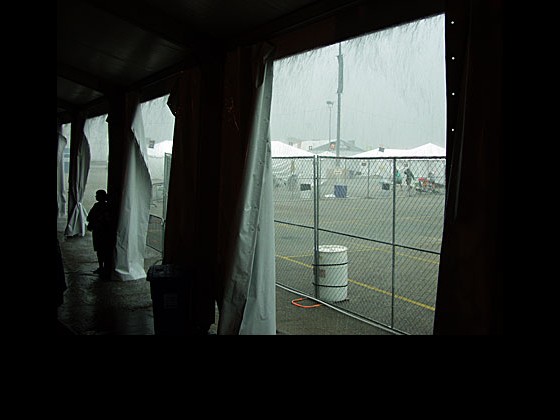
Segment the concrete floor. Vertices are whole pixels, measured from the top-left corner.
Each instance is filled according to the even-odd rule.
[[[97,268],[96,254],[93,250],[90,231],[83,237],[67,238],[63,235],[66,219],[61,217],[58,221],[57,234],[62,254],[67,286],[63,304],[58,308],[59,334],[80,335],[154,335],[152,302],[150,295],[150,283],[144,279],[135,281],[116,281],[104,280],[92,272]],[[295,305],[292,301],[302,296],[280,287],[276,287],[277,311],[277,335],[394,335],[385,329],[362,321],[324,305],[311,308],[304,308]],[[146,273],[150,266],[161,262],[161,254],[147,246],[145,264]],[[305,306],[310,306],[315,302],[308,300],[299,302]],[[210,327],[210,334],[216,334],[217,323]],[[220,318],[217,310],[216,321]]]

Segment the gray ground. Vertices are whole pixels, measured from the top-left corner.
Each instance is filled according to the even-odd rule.
[[[366,184],[360,179],[346,181],[346,198],[338,198],[328,194],[335,186],[326,184],[319,205],[320,228],[327,230],[319,233],[320,244],[334,244],[346,246],[348,250],[348,300],[331,303],[337,307],[412,334],[431,334],[432,329],[439,259],[438,255],[419,251],[414,248],[437,252],[441,243],[441,226],[443,203],[443,194],[428,194],[416,192],[411,196],[406,189],[397,189],[395,193],[383,190],[376,184]],[[116,307],[94,314],[93,293],[97,304],[107,305],[115,294],[120,297],[112,302],[143,325],[140,329],[146,332],[153,322],[148,282],[100,283],[91,272],[97,265],[88,233],[85,238],[63,238],[64,220],[59,222],[59,238],[68,262],[67,273],[69,281],[74,287],[67,292],[68,301],[61,310],[74,329],[84,332],[99,330],[93,326],[107,316],[109,324]],[[313,258],[313,204],[308,191],[288,191],[284,185],[275,191],[276,248],[277,258],[277,283],[310,296],[315,296]],[[341,314],[326,306],[315,308],[303,308],[292,303],[293,299],[300,297],[298,293],[277,286],[277,316],[279,333],[292,334],[345,334],[378,333],[383,330]],[[89,210],[94,202],[95,191],[106,186],[106,168],[92,164],[83,200],[84,207]],[[145,265],[146,269],[161,258],[161,225],[155,217],[150,227]],[[156,191],[151,213],[161,217],[162,201]],[[392,220],[392,202],[395,197],[396,203],[394,240],[400,247],[388,245],[393,239]],[[89,315],[76,317],[71,314],[85,304],[89,309]],[[328,314],[335,314],[342,317],[337,323],[327,322]],[[312,324],[304,325],[298,318],[309,320]],[[344,236],[325,231],[342,232]]]

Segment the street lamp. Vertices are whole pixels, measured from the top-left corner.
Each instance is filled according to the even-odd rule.
[[[330,142],[332,137],[331,136],[331,128],[332,124],[331,123],[332,107],[334,104],[334,102],[332,101],[326,101],[326,102],[329,107],[329,142]]]

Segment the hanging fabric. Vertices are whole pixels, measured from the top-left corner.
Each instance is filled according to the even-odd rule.
[[[57,199],[58,217],[64,217],[66,214],[66,205],[67,201],[66,194],[66,188],[64,176],[64,150],[67,144],[67,139],[62,134],[62,128],[60,125],[58,128],[58,137],[57,160]]]
[[[218,197],[221,192],[218,178],[220,171],[219,163],[221,108],[223,93],[223,61],[221,57],[215,60],[201,62],[199,66],[184,70],[176,80],[176,84],[171,91],[167,104],[174,117],[173,144],[169,177],[169,191],[165,225],[163,263],[185,266],[192,275],[187,281],[191,282],[193,323],[201,330],[205,330],[215,322],[215,307],[214,286],[216,282],[219,237],[217,233],[217,215],[220,207]]]
[[[94,163],[106,165],[108,158],[108,134],[107,113],[96,117],[88,118],[85,123],[84,128],[84,134],[90,147],[91,161]]]
[[[68,199],[68,222],[64,233],[66,237],[77,236],[84,236],[86,232],[87,212],[82,203],[90,165],[90,148],[84,133],[84,119],[79,117],[72,123],[71,132],[71,144],[70,167]]]
[[[152,187],[147,164],[147,146],[144,131],[141,109],[137,105],[128,139],[128,149],[126,158],[122,197],[117,230],[115,257],[115,268],[112,276],[117,280],[138,280],[146,277],[144,266],[145,251],[148,226]]]
[[[456,94],[448,102],[448,125],[450,132],[447,140],[446,193],[444,229],[442,240],[434,329],[434,335],[470,335],[503,334],[503,323],[502,224],[504,212],[501,189],[489,187],[489,180],[501,179],[504,173],[503,162],[502,105],[503,1],[463,0],[449,3],[446,12],[446,48],[455,55],[448,55],[447,90]]]
[[[240,78],[231,84],[236,85],[225,95],[231,94],[225,102],[230,105],[229,121],[233,132],[244,124],[238,120],[247,119],[249,129],[245,159],[238,203],[231,226],[232,236],[232,252],[233,258],[228,261],[222,298],[218,328],[218,334],[276,334],[275,273],[275,256],[271,161],[271,150],[269,132],[269,122],[272,91],[272,62],[269,57],[273,49],[265,45],[250,49],[250,54],[241,50],[233,52],[229,60],[235,63],[226,72],[226,78]],[[250,112],[242,116],[236,115],[235,104],[241,104],[243,92],[254,92],[253,106],[249,108]],[[248,63],[244,60],[249,60],[251,71],[251,85],[247,84],[246,75],[241,69]]]

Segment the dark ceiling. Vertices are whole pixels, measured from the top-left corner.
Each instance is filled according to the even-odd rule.
[[[119,0],[57,0],[57,113],[87,108],[103,100],[104,96],[113,92],[125,91],[177,72],[186,63],[196,61],[197,56],[212,48],[227,48],[236,45],[264,40],[302,24],[311,22],[335,12],[341,8],[359,2],[347,0]]]

